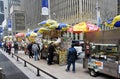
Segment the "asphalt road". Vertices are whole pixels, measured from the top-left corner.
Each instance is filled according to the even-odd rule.
[[[4,75],[4,78],[2,79],[6,78],[4,79],[30,79],[19,69],[6,57],[0,52],[0,66],[3,70],[2,71]]]

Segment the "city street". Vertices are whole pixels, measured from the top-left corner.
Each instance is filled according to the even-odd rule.
[[[0,0],[0,73],[2,72],[2,76],[6,79],[113,79],[120,78],[120,0]],[[71,64],[71,68],[69,68],[70,66]],[[1,73],[0,78],[1,79]]]
[[[35,61],[32,59],[28,58],[28,56],[26,55],[24,55],[23,51],[19,51],[19,54],[18,55],[24,59],[32,64],[33,64],[38,67],[47,72],[53,75],[59,79],[89,79],[87,78],[92,79],[97,79],[95,78],[100,79],[114,79],[111,77],[109,77],[105,75],[100,75],[97,77],[91,77],[88,72],[88,70],[84,69],[83,68],[81,63],[77,62],[76,65],[76,73],[68,72],[65,71],[66,65],[62,66],[61,66],[57,64],[51,65],[52,66],[47,65],[46,60],[43,60]],[[15,55],[13,59],[10,55],[9,55],[0,49],[1,52],[9,59],[22,71],[31,79],[53,79],[51,78],[45,74],[41,72],[40,73],[41,76],[38,76],[37,78],[36,73],[37,73],[35,68],[27,64],[27,67],[24,67],[24,63],[23,61],[19,59],[19,61],[16,61],[16,59]]]

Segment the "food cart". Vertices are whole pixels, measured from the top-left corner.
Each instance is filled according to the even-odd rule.
[[[52,20],[48,19],[50,20],[46,20],[39,23],[39,25],[43,26],[45,27],[41,27],[38,31],[40,34],[41,32],[43,36],[42,39],[44,40],[48,40],[44,42],[43,40],[43,49],[41,53],[41,58],[46,58],[48,53],[47,48],[50,42],[49,41],[53,42],[56,50],[55,55],[53,60],[59,64],[61,65],[66,64],[66,60],[67,56],[66,58],[67,51],[66,51],[69,45],[68,41],[69,42],[70,42],[66,36],[66,30],[71,26],[65,23],[59,23],[56,21]]]
[[[92,54],[90,59],[89,60],[88,64],[89,74],[94,77],[96,77],[98,74],[99,73],[105,74],[116,78],[120,78],[120,52],[118,52],[118,46],[107,46],[109,45],[103,46],[101,45],[97,47],[102,50],[99,51],[99,53],[96,53]]]
[[[67,50],[66,52],[69,42],[68,40],[67,42],[68,38],[67,38],[63,35],[62,37],[61,35],[61,31],[57,30],[50,30],[52,31],[44,32],[43,34],[42,41],[43,39],[42,43],[43,41],[43,48],[41,52],[41,59],[46,59],[48,54],[48,47],[51,42],[55,43],[54,44],[55,50],[56,50],[54,56],[53,61],[58,64],[61,65],[65,65],[66,64],[66,60],[67,56],[66,58],[67,52]]]

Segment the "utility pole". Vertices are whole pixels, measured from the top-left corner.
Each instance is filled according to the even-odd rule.
[[[99,26],[100,28],[101,23],[100,10],[99,4],[99,0],[97,0],[96,7],[97,19],[97,26]]]
[[[51,14],[50,9],[50,0],[48,0],[48,13],[49,19],[51,19],[51,15],[50,12]]]

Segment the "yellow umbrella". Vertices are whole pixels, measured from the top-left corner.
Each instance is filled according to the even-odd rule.
[[[87,22],[82,22],[73,26],[73,32],[91,32],[100,31],[100,28],[97,26],[91,23]]]
[[[3,40],[6,41],[12,41],[12,38],[14,37],[10,36],[4,36]]]
[[[87,32],[88,32],[88,29],[86,29],[86,23],[84,22],[82,22],[73,26],[73,31],[78,32],[82,32],[80,31]]]
[[[42,27],[37,31],[40,33],[42,33],[46,31],[49,31],[50,29],[43,27]]]
[[[35,42],[36,36],[37,38],[37,33],[36,33],[32,31],[30,34],[31,35],[26,38],[31,42]]]
[[[114,18],[111,18],[105,22],[105,26],[114,27],[120,27],[120,15],[117,15],[119,16],[115,16]]]
[[[58,25],[60,24],[56,23],[55,24],[48,26],[48,28],[53,29],[58,28]]]
[[[9,36],[4,36],[4,40],[5,39]]]
[[[37,33],[33,32],[32,33],[31,31],[30,36],[35,37],[37,36]]]
[[[4,36],[3,39],[3,41],[6,41],[8,36]]]
[[[57,24],[57,21],[49,19],[44,21],[43,21],[39,23],[39,25],[44,26],[49,26],[55,24]]]

